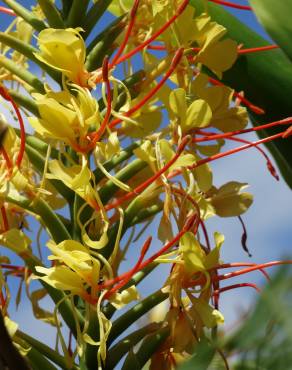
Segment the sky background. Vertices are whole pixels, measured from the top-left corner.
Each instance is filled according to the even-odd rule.
[[[226,240],[222,248],[222,258],[224,262],[266,262],[291,257],[292,237],[291,217],[292,201],[291,192],[282,178],[278,183],[267,170],[265,159],[254,149],[224,158],[212,163],[212,167],[214,178],[214,185],[219,186],[231,180],[242,182],[247,182],[250,186],[248,190],[254,195],[254,203],[243,217],[248,231],[248,246],[253,258],[248,257],[241,247],[241,241],[242,228],[237,218],[213,218],[207,222],[208,231],[211,238],[214,231],[219,231],[225,235]],[[257,294],[249,288],[242,288],[234,291],[223,293],[220,302],[220,308],[226,319],[226,328],[233,328],[243,315],[250,310]],[[52,345],[55,339],[55,331],[48,326],[34,319],[31,314],[31,307],[29,302],[23,301],[19,309],[15,310],[14,303],[11,303],[11,317],[18,322],[21,330]],[[165,266],[160,270],[156,270],[152,275],[151,282],[141,284],[141,295],[145,296],[157,289],[164,280],[161,276],[166,276],[169,267]],[[252,13],[245,11],[231,11],[244,22],[266,37],[265,33],[256,21]],[[262,286],[264,282],[260,273],[256,272],[240,278],[240,282],[253,282]],[[131,258],[125,262],[125,268],[130,268],[140,248],[139,242],[136,247],[132,246]],[[0,29],[4,30],[8,21],[8,16],[0,14]],[[256,135],[251,134],[244,137],[252,141],[256,140]],[[49,300],[44,300],[43,305],[52,307]],[[154,228],[147,233],[156,233],[156,223]],[[22,4],[31,4],[31,1],[21,1]],[[36,229],[33,224],[32,229],[35,234]],[[237,1],[241,4],[248,4],[243,1]],[[99,30],[104,26],[100,23]],[[2,254],[7,254],[5,249]],[[4,4],[0,0],[0,6]],[[231,283],[237,283],[234,279]]]

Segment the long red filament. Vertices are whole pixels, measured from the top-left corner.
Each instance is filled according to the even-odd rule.
[[[169,69],[161,80],[150,92],[146,94],[142,100],[138,102],[135,106],[131,108],[128,112],[124,113],[124,117],[128,117],[144,106],[146,102],[147,102],[152,98],[168,79],[174,71],[177,66],[183,55],[184,50],[185,49],[181,48],[176,52],[172,61]],[[114,127],[122,121],[121,117],[117,119],[113,120],[109,125],[110,129]]]
[[[250,263],[244,262],[246,263],[228,263],[219,265],[213,269],[225,269],[229,268],[244,267],[253,266],[257,266],[257,264],[255,263]],[[264,269],[265,268],[259,268],[258,270],[262,273],[267,280],[268,281],[270,281],[271,280],[269,275],[268,274]]]
[[[266,45],[266,46],[250,48],[240,49],[238,50],[238,54],[248,54],[258,52],[267,51],[275,49],[277,49],[280,47],[277,45]]]
[[[257,47],[249,48],[238,48],[238,54],[242,55],[243,54],[247,54],[266,51],[277,49],[280,48],[278,47],[280,46],[272,44],[274,45],[269,45]],[[166,50],[166,47],[162,45],[148,45],[147,48],[151,50],[155,50],[164,51]],[[197,47],[190,49],[194,52],[200,52],[201,50],[202,49]]]
[[[150,236],[146,241],[143,246],[138,260],[134,267],[129,271],[125,274],[123,274],[124,276],[123,280],[113,288],[106,293],[105,297],[106,299],[119,290],[128,283],[136,272],[140,270],[140,267],[145,256],[150,246],[152,241],[152,237]],[[117,278],[121,279],[121,275]]]
[[[157,31],[148,39],[138,46],[126,54],[121,57],[116,61],[116,65],[126,60],[134,55],[146,47],[153,41],[159,37],[173,22],[181,15],[187,6],[189,2],[189,0],[184,0],[182,4],[179,7],[174,15]]]
[[[4,231],[5,232],[7,232],[9,230],[9,226],[6,210],[4,204],[1,208],[1,214],[3,223]]]
[[[127,44],[133,28],[135,23],[135,19],[139,4],[140,0],[135,0],[135,1],[132,8],[130,12],[130,19],[125,36],[120,46],[109,67],[111,69],[116,63],[116,62],[119,58],[123,52]]]
[[[223,275],[220,275],[216,277],[214,277],[215,280],[219,280],[220,281],[225,280],[230,278],[235,277],[258,270],[262,268],[266,268],[276,266],[283,265],[292,264],[292,260],[288,260],[284,261],[274,261],[261,264],[256,264],[258,265],[253,266],[240,270],[233,272],[228,273]]]
[[[247,133],[261,130],[276,126],[290,124],[292,123],[292,117],[289,117],[282,120],[275,121],[270,123],[250,128],[246,129],[233,131],[225,133],[219,134],[208,132],[201,130],[197,130],[193,132],[196,134],[204,135],[204,137],[200,138],[194,138],[193,137],[192,142],[196,143],[214,140],[220,139],[224,139],[229,137]]]
[[[183,228],[171,241],[164,245],[161,249],[146,260],[139,266],[141,270],[146,267],[156,259],[168,251],[173,245],[177,244],[183,235],[187,232],[194,228],[194,225],[197,231],[199,224],[199,218],[197,214],[193,214],[192,217],[191,215]]]
[[[1,147],[0,150],[0,154],[1,152],[6,162],[6,165],[9,172],[10,174],[12,171],[12,167],[13,169],[12,163],[7,152],[6,151],[4,147]]]
[[[1,12],[8,15],[15,16],[16,16],[16,13],[12,10],[8,8],[1,6],[0,7],[0,12]]]
[[[246,287],[250,287],[254,289],[259,293],[261,292],[259,288],[256,284],[250,283],[238,283],[240,284],[236,284],[221,288],[213,292],[214,295],[217,295],[230,290],[238,288]]]
[[[250,11],[253,9],[249,6],[236,4],[228,1],[222,0],[209,0],[209,1],[222,5],[233,8],[241,10],[246,10]]]
[[[186,136],[182,139],[181,144],[180,144],[174,157],[163,167],[154,175],[144,182],[135,188],[134,190],[119,198],[112,203],[104,207],[106,211],[116,208],[126,201],[138,195],[144,190],[151,184],[154,182],[173,165],[179,157],[186,146],[189,142],[190,140],[190,136]]]
[[[255,150],[256,149],[263,155],[267,162],[267,167],[272,176],[278,181],[280,180],[279,175],[278,175],[276,170],[268,156],[264,151],[263,149],[257,146],[254,146]],[[230,137],[229,140],[231,140],[248,144],[251,143],[248,141],[240,138],[236,138]]]
[[[194,165],[187,167],[192,170],[204,164],[224,157],[244,150],[249,148],[254,147],[260,144],[272,141],[279,138],[283,137],[283,133],[279,133],[274,135],[273,135],[257,141],[253,142],[250,143],[237,148],[231,149],[227,151],[220,153],[218,153],[214,155],[204,159],[200,160],[196,163]],[[180,171],[177,171],[169,175],[172,177],[176,176],[179,172]]]
[[[109,61],[107,55],[104,59],[102,68],[103,82],[104,82],[106,86],[107,102],[107,107],[106,114],[100,127],[98,131],[94,134],[93,139],[88,148],[89,150],[93,149],[98,140],[101,138],[105,131],[109,121],[111,115],[112,105],[111,89],[108,75],[109,71],[109,64],[108,66]]]
[[[21,115],[20,111],[17,105],[6,89],[2,86],[0,86],[0,93],[2,97],[11,103],[17,116],[20,127],[20,147],[17,159],[16,158],[16,163],[17,167],[20,167],[24,154],[25,150],[26,135],[25,132],[24,122]]]

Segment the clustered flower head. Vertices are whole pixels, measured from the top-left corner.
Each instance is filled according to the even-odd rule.
[[[248,184],[233,181],[214,187],[211,162],[223,157],[254,146],[264,155],[270,172],[277,178],[275,169],[265,153],[257,145],[288,135],[288,131],[251,143],[236,136],[256,129],[247,128],[248,118],[246,107],[260,115],[261,109],[220,81],[224,72],[233,66],[241,51],[236,42],[227,37],[225,28],[212,20],[208,13],[199,13],[186,1],[119,1],[113,0],[108,10],[120,18],[91,43],[85,42],[89,32],[85,23],[66,23],[61,29],[61,13],[54,13],[60,27],[53,27],[44,7],[33,9],[31,15],[42,14],[36,33],[28,18],[17,17],[1,36],[0,75],[0,91],[3,103],[11,112],[1,123],[0,193],[1,225],[0,243],[23,258],[23,266],[14,266],[1,255],[0,284],[0,303],[3,314],[8,318],[9,295],[5,277],[8,273],[25,281],[34,312],[38,317],[56,326],[68,368],[78,355],[80,361],[101,369],[110,359],[110,346],[120,333],[111,317],[115,312],[140,298],[138,283],[161,264],[169,264],[169,274],[155,296],[157,301],[143,313],[167,298],[168,306],[155,330],[168,330],[166,338],[152,355],[150,369],[173,369],[190,355],[209,329],[219,326],[225,321],[219,306],[219,294],[229,287],[220,288],[220,281],[254,270],[266,268],[250,264],[223,264],[219,256],[225,237],[218,232],[214,234],[214,242],[210,241],[204,221],[212,217],[240,217],[252,204],[252,195],[244,190]],[[40,242],[38,255],[34,243],[27,235],[31,217],[35,218],[48,235],[49,258],[43,258],[44,242]],[[120,264],[132,254],[131,242],[135,239],[141,244],[139,258],[128,271],[121,271]],[[75,348],[66,344],[62,333],[58,310],[76,340]],[[39,307],[39,300],[49,293],[56,305],[55,313],[50,313]],[[156,241],[147,236],[147,230],[154,216],[158,223]],[[44,287],[40,290],[30,293],[30,282],[37,279]],[[229,140],[245,144],[225,151],[224,145]],[[292,123],[288,119],[265,124],[264,128]],[[232,273],[221,274],[221,268],[247,267]],[[33,134],[25,133],[24,120],[33,130]],[[43,72],[36,77],[34,62]],[[20,128],[11,127],[15,115]],[[36,46],[28,46],[35,38]],[[133,322],[128,314],[128,326]],[[8,15],[14,12],[5,8]],[[67,212],[61,213],[67,204]]]

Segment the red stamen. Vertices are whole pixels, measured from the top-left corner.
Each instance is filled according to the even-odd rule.
[[[196,163],[193,165],[188,167],[188,169],[194,169],[206,163],[208,163],[215,160],[244,150],[249,148],[254,147],[260,144],[272,141],[283,136],[283,133],[279,133],[274,135],[273,135],[263,139],[253,142],[250,143],[237,148],[232,149],[221,153],[218,153],[214,155],[204,159],[200,160]],[[170,174],[172,178],[173,177],[175,176],[180,172],[176,171],[174,173]]]
[[[197,214],[193,214],[193,215],[189,217],[182,230],[170,241],[162,247],[159,251],[154,254],[140,265],[140,270],[144,269],[146,267],[156,259],[165,253],[174,245],[179,242],[180,238],[187,232],[194,228],[195,227],[197,231],[199,224],[199,218]]]
[[[8,8],[1,6],[0,7],[0,12],[1,12],[8,15],[15,16],[16,16],[16,13],[12,10]]]
[[[222,264],[214,268],[215,269],[224,269],[229,268],[242,267],[253,266],[257,266],[257,264],[255,263],[225,263],[227,264]],[[268,281],[270,281],[271,280],[269,275],[263,268],[259,268],[259,270],[264,276],[267,280]]]
[[[250,287],[254,289],[259,293],[261,292],[260,288],[255,284],[251,283],[238,283],[240,284],[236,284],[221,288],[213,292],[214,295],[217,295],[223,292],[225,292],[234,289],[244,287]]]
[[[6,264],[1,264],[1,268],[5,269],[14,270],[18,272],[23,272],[25,269],[25,267],[21,266]]]
[[[225,280],[230,278],[235,277],[251,272],[265,268],[282,265],[291,264],[292,264],[292,260],[289,260],[285,261],[276,261],[259,264],[240,270],[222,275],[215,277],[215,279],[221,281],[221,280]]]
[[[152,241],[152,237],[150,236],[146,241],[143,246],[138,260],[134,267],[129,271],[123,275],[123,280],[113,288],[106,293],[105,297],[107,300],[108,298],[119,290],[129,282],[135,273],[139,270],[143,260],[150,246]],[[116,278],[117,279],[121,280],[122,276],[122,275],[121,275]]]
[[[2,309],[5,307],[6,303],[6,299],[3,294],[2,289],[0,292],[0,305]]]
[[[135,0],[135,1],[132,8],[130,12],[130,19],[126,33],[122,43],[121,44],[109,67],[111,69],[116,63],[116,62],[119,58],[123,52],[127,44],[133,28],[135,21],[135,19],[139,4],[140,0]]]
[[[103,82],[104,82],[106,86],[107,100],[107,109],[106,114],[100,127],[98,131],[94,134],[93,139],[89,146],[88,146],[87,150],[92,150],[99,139],[101,138],[105,131],[109,121],[111,114],[112,105],[112,101],[110,83],[108,76],[109,70],[109,64],[108,66],[109,60],[107,55],[104,59],[102,69]]]
[[[130,192],[114,201],[114,202],[106,206],[105,205],[105,210],[110,210],[119,206],[126,201],[141,193],[144,190],[151,184],[154,182],[164,173],[172,166],[179,157],[186,146],[189,142],[190,140],[190,136],[186,136],[182,139],[181,144],[180,144],[174,157],[164,166],[153,176],[138,186],[131,192]]]
[[[233,8],[242,10],[246,10],[250,11],[253,9],[249,6],[236,4],[228,1],[222,0],[209,0],[209,1],[222,5]]]
[[[2,86],[0,86],[0,93],[2,97],[11,103],[17,116],[20,127],[20,147],[17,159],[16,158],[16,163],[17,167],[20,167],[24,154],[25,150],[25,143],[26,137],[24,123],[21,114],[17,105],[6,89]]]
[[[247,133],[261,130],[276,126],[288,124],[292,123],[292,117],[289,117],[282,120],[276,121],[266,124],[246,129],[240,130],[219,134],[214,133],[210,132],[206,132],[202,130],[197,130],[193,132],[196,134],[204,135],[204,137],[200,138],[193,138],[192,141],[196,143],[220,139],[224,139],[229,137]]]
[[[209,238],[208,233],[204,222],[201,218],[200,223],[200,225],[202,229],[204,236],[208,252],[209,251],[211,251],[211,247]]]
[[[278,181],[280,180],[279,175],[278,175],[276,170],[268,156],[264,151],[263,149],[257,146],[255,146],[255,150],[256,149],[263,155],[267,162],[266,164],[269,171],[274,178]],[[250,142],[248,141],[243,139],[235,138],[230,137],[229,140],[231,140],[235,141],[249,144]]]
[[[156,93],[163,85],[168,79],[174,71],[177,66],[183,55],[184,50],[185,49],[182,48],[178,49],[173,58],[169,69],[164,76],[160,82],[148,93],[147,93],[145,97],[127,112],[123,114],[126,117],[128,117],[134,113],[138,110],[156,94]],[[118,118],[113,121],[109,124],[109,127],[112,128],[114,127],[121,122],[122,122],[122,119]]]
[[[3,221],[4,232],[7,232],[9,230],[9,226],[6,210],[4,204],[1,208],[2,221]]]
[[[279,47],[278,45],[265,45],[267,46],[257,47],[252,48],[240,49],[238,50],[238,54],[246,54],[265,51],[276,49],[280,48]]]
[[[12,167],[12,163],[4,147],[1,147],[0,150],[0,154],[1,152],[6,162],[6,165],[9,172],[11,174],[13,166]]]
[[[159,37],[173,22],[181,15],[187,6],[189,2],[189,0],[184,0],[177,10],[177,12],[171,17],[169,21],[168,21],[157,31],[148,39],[134,49],[123,56],[116,61],[116,65],[122,62],[131,57],[146,47],[153,41]]]

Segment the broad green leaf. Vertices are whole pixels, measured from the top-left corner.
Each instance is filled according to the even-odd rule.
[[[250,112],[250,116],[254,125],[256,126],[288,117],[292,115],[291,95],[292,85],[292,65],[290,61],[281,50],[273,50],[265,52],[256,53],[249,55],[241,55],[231,69],[224,73],[222,81],[237,91],[244,91],[246,98],[256,105],[264,109],[266,114],[258,115]],[[227,36],[248,48],[268,45],[268,42],[251,29],[229,13],[222,7],[210,2],[208,4],[208,11],[212,19],[228,29]],[[282,140],[278,140],[267,145],[275,159],[283,176],[290,188],[292,188],[292,165],[291,146],[292,138]],[[196,15],[205,11],[205,1],[201,0],[191,0],[190,2],[196,9]],[[269,129],[269,132],[261,131],[261,135],[265,136],[272,135],[280,131],[283,131],[283,127],[277,128]]]
[[[272,38],[282,49],[286,53],[288,57],[292,60],[292,43],[291,45],[292,31],[291,13],[292,5],[292,0],[279,1],[267,0],[250,0],[250,3],[253,8],[256,15],[261,23]]]

